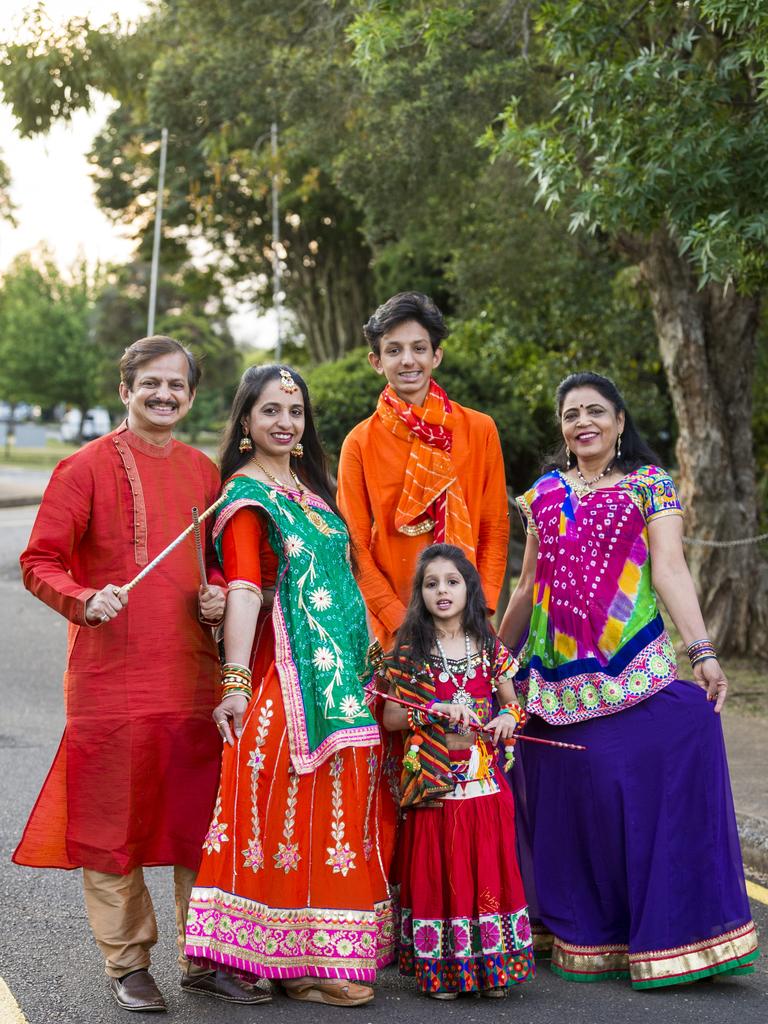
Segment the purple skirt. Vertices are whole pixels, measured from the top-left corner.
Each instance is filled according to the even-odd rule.
[[[552,970],[568,980],[587,981],[628,977],[640,989],[686,982],[713,974],[750,972],[759,952],[747,896],[720,719],[701,688],[687,681],[676,681],[641,703],[616,714],[565,726],[552,726],[533,715],[526,728],[527,735],[585,744],[589,750],[577,752],[521,743],[517,745],[525,792],[517,792],[520,856],[531,912],[553,936]]]

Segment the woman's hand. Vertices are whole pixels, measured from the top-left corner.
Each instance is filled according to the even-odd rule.
[[[433,703],[429,709],[431,712],[439,712],[447,716],[447,719],[442,719],[445,724],[452,727],[457,727],[468,731],[471,725],[481,726],[482,724],[473,709],[466,704],[444,703]]]
[[[715,702],[714,713],[720,713],[727,697],[728,682],[716,658],[709,658],[697,663],[693,668],[693,674],[695,682],[707,690],[707,700]]]
[[[486,732],[492,732],[492,740],[495,745],[501,740],[508,740],[512,738],[517,728],[517,723],[513,714],[506,713],[499,715],[490,721],[485,727]]]
[[[230,746],[234,746],[235,738],[239,739],[243,730],[243,718],[248,702],[245,696],[236,694],[223,699],[213,711],[213,719],[223,740]]]

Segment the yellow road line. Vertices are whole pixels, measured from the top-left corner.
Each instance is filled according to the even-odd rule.
[[[27,1024],[26,1019],[4,980],[0,976],[0,1024]]]
[[[755,900],[765,905],[768,905],[768,888],[762,886],[749,880],[746,880],[747,893],[750,899]]]

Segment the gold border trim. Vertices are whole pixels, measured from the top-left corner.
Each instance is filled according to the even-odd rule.
[[[672,515],[682,517],[684,517],[685,514],[683,510],[679,508],[671,508],[667,509],[661,509],[649,515],[646,520],[646,524],[655,521],[660,518]]]
[[[736,930],[695,943],[670,949],[633,953],[629,958],[632,981],[647,981],[690,974],[742,959],[758,949],[758,942],[754,924],[751,920]]]
[[[532,511],[528,502],[524,495],[515,498],[515,502],[525,522],[526,528],[526,533],[535,536],[538,540],[539,536],[538,529]]]
[[[555,937],[552,949],[552,965],[568,973],[597,975],[602,973],[620,971],[629,972],[628,945],[614,944],[602,946],[575,946]]]

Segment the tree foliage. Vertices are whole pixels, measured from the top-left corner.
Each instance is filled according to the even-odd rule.
[[[70,280],[59,271],[48,254],[43,253],[39,261],[27,256],[17,257],[6,274],[0,292],[0,392],[10,401],[26,400],[45,406],[66,402],[84,410],[94,403],[97,395],[101,353],[94,340],[91,320],[95,287],[84,265],[75,267]]]

